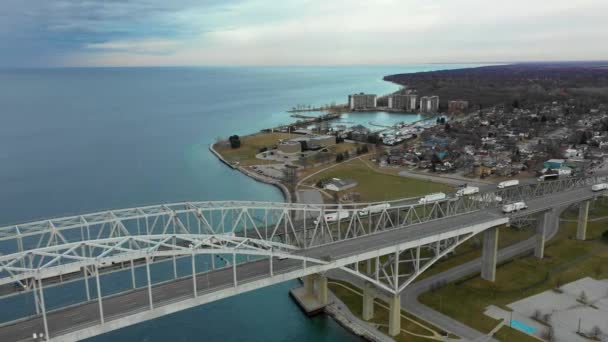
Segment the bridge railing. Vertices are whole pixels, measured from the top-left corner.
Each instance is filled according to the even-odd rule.
[[[334,205],[308,205],[304,204],[224,201],[220,202],[188,202],[106,211],[8,226],[0,228],[0,253],[9,254],[72,242],[117,237],[162,234],[219,234],[239,236],[271,241],[279,241],[301,248],[308,248],[347,238],[352,238],[382,230],[399,228],[427,221],[480,210],[496,208],[505,203],[520,200],[528,200],[608,181],[605,175],[577,177],[495,190],[463,197],[452,197],[446,200],[422,204],[415,200]]]

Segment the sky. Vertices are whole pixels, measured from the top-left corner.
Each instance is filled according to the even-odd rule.
[[[0,5],[0,67],[202,65],[331,65],[490,62],[556,60],[599,60],[608,58],[608,0],[357,0],[1,0]]]

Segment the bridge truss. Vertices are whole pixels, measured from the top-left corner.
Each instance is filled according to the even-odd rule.
[[[454,231],[452,235],[440,236],[413,245],[397,246],[391,251],[378,252],[364,261],[354,259],[336,263],[330,255],[313,257],[306,256],[306,251],[334,243],[482,210],[495,208],[506,202],[532,199],[606,181],[606,175],[580,178],[571,178],[492,191],[467,197],[458,197],[427,204],[403,201],[346,205],[310,205],[286,203],[244,202],[186,202],[107,211],[0,227],[0,249],[4,255],[0,255],[0,288],[13,284],[23,293],[31,293],[35,298],[36,314],[46,315],[43,290],[45,286],[52,286],[77,278],[84,279],[87,301],[92,300],[89,277],[95,279],[101,319],[103,324],[103,311],[100,275],[130,268],[133,285],[130,290],[137,288],[134,271],[138,266],[146,269],[150,308],[153,306],[150,265],[170,261],[173,265],[174,280],[179,279],[177,261],[191,258],[192,292],[196,298],[198,275],[216,270],[215,255],[223,260],[219,268],[232,269],[234,288],[238,282],[238,264],[267,260],[268,275],[273,276],[273,262],[288,259],[289,263],[284,270],[326,270],[332,267],[341,268],[370,282],[390,293],[398,294],[436,261],[448,255],[458,246],[485,229],[481,227]],[[195,258],[200,255],[212,255],[210,267],[197,269]]]

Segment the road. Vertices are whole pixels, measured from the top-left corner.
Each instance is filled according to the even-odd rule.
[[[318,259],[331,255],[332,261],[407,242],[416,241],[425,237],[433,236],[459,228],[492,221],[504,216],[497,209],[492,210],[478,211],[410,226],[400,229],[389,230],[300,251],[295,253]],[[47,314],[52,337],[67,331],[99,323],[99,309],[96,301],[54,311]],[[149,306],[147,289],[144,288],[104,299],[104,314],[106,321],[144,310]],[[193,289],[192,278],[152,286],[155,307],[193,297]],[[559,207],[596,196],[589,188],[581,188],[528,201],[529,211],[545,210],[554,207]],[[0,328],[0,341],[12,341],[29,340],[33,332],[43,331],[42,317],[35,317]],[[199,293],[233,287],[232,268],[227,268],[196,276]],[[238,284],[246,283],[262,277],[269,277],[270,269],[268,259],[237,265]],[[287,272],[302,267],[302,262],[293,260],[273,260],[275,274]],[[418,284],[415,291],[409,290],[404,298],[414,298],[425,289]],[[471,271],[464,268],[456,268],[454,278]],[[421,284],[426,284],[438,278],[431,277]],[[422,309],[421,316],[433,314]],[[500,253],[503,259],[509,256],[504,251]],[[456,326],[454,333],[459,334],[459,330]],[[405,301],[406,308],[412,302]],[[465,267],[478,267],[473,265]],[[448,275],[442,275],[448,279]]]
[[[415,282],[404,290],[402,294],[401,301],[402,308],[415,316],[436,326],[437,327],[469,340],[482,341],[496,341],[490,338],[485,334],[447,316],[419,302],[418,297],[424,293],[430,291],[433,285],[453,281],[478,272],[481,270],[481,259],[479,258],[422,280]],[[535,236],[526,240],[500,250],[498,256],[499,263],[513,258],[533,250],[535,246]],[[351,283],[361,288],[365,287],[365,281],[346,272],[339,270],[331,270],[330,277],[346,281]],[[557,219],[553,219],[548,225],[546,236],[547,240],[551,239],[557,232],[559,227]],[[564,206],[556,211],[560,213],[568,207]]]
[[[422,294],[431,290],[433,285],[446,282],[450,282],[480,271],[481,267],[481,259],[476,259],[433,276],[424,279],[407,288],[402,295],[402,306],[406,311],[447,331],[469,340],[482,340],[486,335],[423,304],[418,301],[418,297]],[[533,250],[535,246],[535,237],[529,239],[514,245],[507,247],[499,251],[498,258],[499,263],[513,258],[517,256]],[[554,220],[548,226],[549,228],[546,233],[547,238],[551,238],[558,231],[558,220]]]

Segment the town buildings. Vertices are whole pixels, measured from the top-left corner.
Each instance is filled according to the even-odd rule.
[[[420,112],[423,113],[434,113],[438,112],[439,108],[439,97],[437,96],[424,96],[420,98]]]
[[[373,109],[377,107],[377,96],[374,94],[370,94],[360,93],[358,94],[353,94],[348,96],[348,102],[350,110],[358,110]]]
[[[388,107],[392,109],[396,109],[403,110],[410,112],[416,111],[417,101],[417,95],[413,94],[403,95],[397,94],[393,94],[388,97]]]
[[[448,102],[448,112],[451,113],[465,113],[468,108],[468,101],[460,100],[453,100]]]

